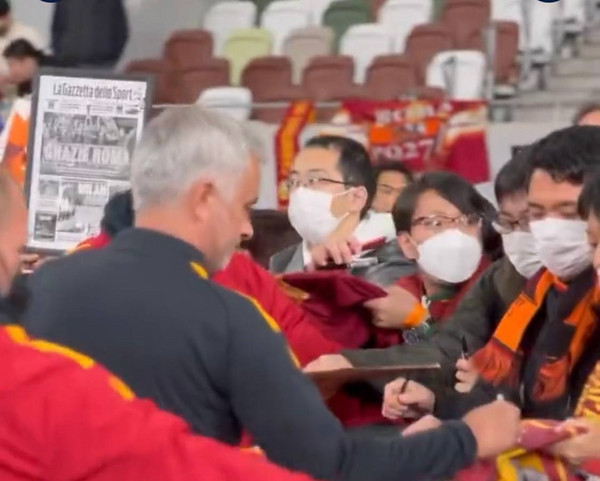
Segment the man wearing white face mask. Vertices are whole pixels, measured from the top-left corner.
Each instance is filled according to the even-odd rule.
[[[302,270],[313,263],[311,251],[329,240],[330,236],[340,227],[354,237],[357,245],[382,238],[387,241],[385,245],[364,255],[377,259],[378,264],[367,268],[353,269],[353,273],[381,285],[389,285],[402,276],[414,271],[414,265],[403,256],[395,242],[395,230],[391,214],[374,212],[370,210],[376,190],[375,174],[368,153],[360,143],[344,137],[330,136],[321,136],[310,139],[295,160],[288,182],[290,193],[288,215],[293,226],[303,239],[302,243],[283,250],[273,256],[270,263],[270,270],[276,273],[284,273]],[[349,246],[344,253],[344,259],[352,258]]]
[[[596,275],[592,266],[592,252],[587,240],[585,222],[579,218],[577,205],[584,181],[600,166],[600,130],[596,127],[572,127],[551,134],[537,143],[530,152],[532,172],[528,186],[530,227],[543,268],[532,278],[501,320],[490,341],[472,357],[473,362],[480,374],[480,380],[468,394],[460,395],[446,392],[444,396],[434,394],[423,386],[414,383],[396,410],[401,414],[408,403],[434,408],[439,416],[452,418],[471,408],[496,397],[499,393],[511,399],[521,407],[525,417],[562,419],[572,414],[581,391],[586,358],[597,349],[597,343],[590,339],[597,325],[597,316],[594,310]]]

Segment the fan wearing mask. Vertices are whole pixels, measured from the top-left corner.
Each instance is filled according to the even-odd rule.
[[[459,382],[457,388],[464,389],[474,381],[471,365],[461,356],[466,344],[467,349],[471,354],[485,345],[492,335],[499,321],[525,285],[525,276],[529,276],[541,267],[537,254],[531,250],[532,237],[520,243],[515,242],[510,255],[504,257],[490,265],[459,302],[454,312],[448,316],[440,327],[433,332],[428,340],[417,344],[401,344],[387,349],[345,350],[341,355],[333,354],[323,356],[312,364],[308,369],[319,370],[334,369],[340,367],[365,367],[418,362],[438,362],[443,367],[438,376],[433,379],[415,373],[413,379],[429,383],[436,382],[453,383],[456,369]],[[527,184],[529,176],[529,149],[524,149],[501,169],[495,180],[495,192],[500,211],[494,224],[504,232],[503,241],[511,243],[512,237],[520,237],[528,218],[527,193]],[[390,383],[389,392],[398,387],[398,383]]]
[[[352,269],[352,273],[379,285],[389,285],[402,276],[414,271],[414,265],[403,256],[395,242],[395,229],[391,214],[372,212],[371,206],[376,190],[375,173],[368,153],[361,144],[351,139],[335,136],[321,136],[310,139],[295,160],[288,182],[290,195],[288,213],[291,224],[302,238],[302,242],[279,252],[271,258],[270,270],[278,274],[299,271],[313,265],[313,254],[329,243],[336,230],[352,234],[353,241],[344,245],[343,261],[351,261],[353,255],[361,253],[360,245],[378,239],[385,238],[387,243],[374,251],[362,253],[377,260],[377,264],[369,267]],[[338,256],[334,254],[330,257],[335,261]]]
[[[503,394],[521,407],[524,417],[562,419],[572,414],[583,388],[582,380],[589,374],[585,359],[598,348],[592,337],[598,320],[595,312],[596,274],[592,265],[592,251],[586,235],[586,224],[578,215],[578,201],[584,182],[600,165],[600,138],[596,127],[571,127],[553,133],[538,142],[531,150],[531,175],[528,185],[529,223],[535,247],[544,267],[530,279],[519,296],[508,309],[488,343],[473,356],[472,360],[481,377],[470,393],[462,394],[447,391],[437,395],[419,383],[410,383],[402,396],[396,396],[396,414],[401,414],[415,404],[444,418],[458,417],[465,411]]]
[[[396,344],[403,341],[412,344],[419,342],[427,338],[433,325],[443,321],[452,313],[458,302],[488,264],[482,253],[481,228],[488,202],[468,183],[456,174],[445,172],[433,172],[425,174],[411,185],[407,187],[396,203],[393,213],[399,245],[406,257],[415,260],[418,266],[418,272],[398,280],[395,286],[388,288],[388,297],[368,302],[365,306],[373,311],[373,321],[376,326],[396,330],[403,329],[402,338],[397,339]]]
[[[577,402],[577,406],[573,419],[567,421],[560,429],[580,429],[581,434],[553,447],[553,452],[573,465],[580,466],[584,472],[600,475],[600,406],[594,396],[600,386],[600,349],[590,350],[586,358],[581,361],[588,366],[588,374],[582,396]],[[587,219],[587,229],[589,242],[594,251],[593,263],[597,273],[597,279],[600,279],[600,173],[597,173],[587,181],[579,200],[579,211],[582,218]],[[591,343],[600,346],[600,330],[596,329]],[[600,290],[597,284],[597,294]],[[596,311],[600,308],[597,304]]]

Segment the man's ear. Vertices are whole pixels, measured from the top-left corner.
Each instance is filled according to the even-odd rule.
[[[199,179],[191,185],[184,199],[184,208],[187,209],[191,217],[197,220],[205,221],[218,193],[214,184],[208,180]]]
[[[368,194],[366,189],[363,185],[359,187],[355,187],[348,193],[350,202],[349,211],[352,213],[360,214],[363,209],[367,203],[368,198]]]
[[[404,254],[406,258],[413,260],[418,260],[419,256],[418,251],[416,245],[414,241],[408,232],[400,232],[397,238],[398,244],[400,248]]]

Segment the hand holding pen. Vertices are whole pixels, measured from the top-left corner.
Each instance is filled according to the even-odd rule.
[[[468,345],[464,334],[461,338],[461,356],[456,363],[456,370],[457,368],[456,376],[457,382],[455,385],[455,390],[462,393],[470,392],[471,390],[477,382],[479,375],[470,358],[470,354]]]

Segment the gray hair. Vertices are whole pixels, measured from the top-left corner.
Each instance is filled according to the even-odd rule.
[[[131,172],[131,181],[134,203],[134,207],[136,211],[168,201],[181,195],[196,181],[201,178],[212,179],[222,192],[229,193],[236,184],[249,162],[251,150],[245,131],[241,124],[232,117],[194,105],[166,110],[149,123],[133,156]]]

